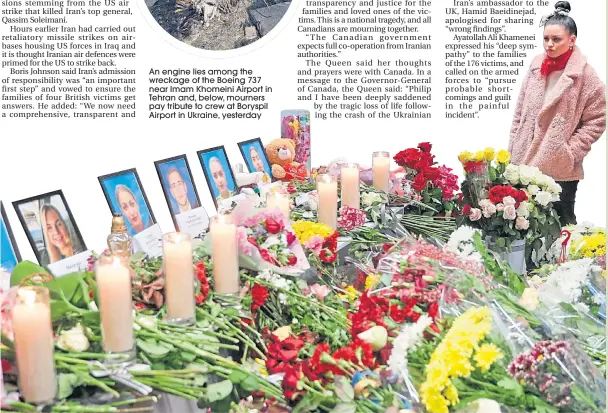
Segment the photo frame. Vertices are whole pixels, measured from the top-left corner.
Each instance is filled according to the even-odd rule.
[[[12,229],[4,208],[4,204],[0,200],[0,266],[10,273],[15,266],[22,260]]]
[[[207,213],[200,200],[186,155],[186,154],[160,160],[154,162],[155,166],[163,191],[164,196],[170,211],[176,231],[186,232],[194,238],[200,238],[207,231],[209,223],[209,218]]]
[[[215,206],[218,210],[221,201],[225,201],[236,196],[238,189],[233,171],[225,150],[224,145],[197,151],[197,156],[201,164],[207,183],[210,192]]]
[[[134,236],[155,225],[156,221],[147,197],[136,169],[132,168],[105,175],[99,176],[98,179],[107,202],[112,213],[119,213],[123,215],[129,234]]]
[[[88,250],[63,193],[61,189],[12,202],[30,244],[40,265],[48,268],[57,262],[75,258]]]
[[[239,148],[249,172],[251,173],[258,172],[264,172],[264,176],[261,182],[268,183],[272,182],[272,170],[270,162],[268,160],[264,147],[260,138],[256,138],[241,142],[237,144]]]

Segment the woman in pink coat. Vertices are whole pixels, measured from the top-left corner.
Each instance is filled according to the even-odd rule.
[[[555,6],[555,12],[544,19],[544,49],[546,53],[534,59],[522,85],[510,133],[509,147],[513,164],[523,164],[537,167],[545,174],[555,179],[562,187],[561,200],[555,204],[562,225],[577,224],[574,209],[575,199],[578,183],[584,177],[583,162],[593,143],[599,139],[606,129],[606,105],[605,86],[576,45],[577,28],[573,19],[568,15],[571,9],[568,1],[558,1]]]

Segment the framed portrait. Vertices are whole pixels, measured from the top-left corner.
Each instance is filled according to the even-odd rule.
[[[62,191],[60,190],[13,202],[13,205],[38,261],[40,265],[47,267],[60,261],[70,258],[87,251],[87,248]]]
[[[10,273],[17,263],[21,261],[21,257],[9,222],[2,202],[0,200],[0,266]]]
[[[201,163],[209,189],[212,195],[214,203],[217,210],[220,202],[234,197],[237,191],[236,181],[230,164],[228,160],[224,146],[219,146],[212,148],[198,151],[197,154]]]
[[[112,213],[120,213],[123,215],[128,231],[131,236],[135,236],[150,227],[156,224],[156,221],[140,180],[135,168],[97,177],[101,186],[104,194]]]
[[[175,217],[192,211],[202,206],[193,180],[192,175],[186,155],[177,156],[157,161],[154,163],[162,186],[164,195],[170,210],[176,229],[179,230],[178,220]]]
[[[268,160],[262,143],[260,138],[258,138],[238,143],[239,148],[248,168],[249,172],[262,172],[265,174],[262,182],[271,183],[272,172],[270,164]]]

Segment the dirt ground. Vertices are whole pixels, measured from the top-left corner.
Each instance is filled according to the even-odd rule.
[[[252,25],[247,11],[251,6],[251,0],[241,0],[234,12],[227,14],[218,13],[208,26],[204,25],[201,19],[191,7],[185,8],[176,4],[175,0],[159,0],[151,8],[151,13],[164,30],[177,39],[198,48],[209,50],[229,50],[242,47],[257,40],[257,37],[249,40],[245,38],[245,27]]]

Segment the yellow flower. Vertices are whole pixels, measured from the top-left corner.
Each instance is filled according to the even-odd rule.
[[[494,344],[484,343],[479,348],[476,353],[474,357],[476,364],[484,373],[488,371],[491,366],[495,361],[504,357],[500,349]]]
[[[594,258],[600,256],[606,255],[606,235],[604,231],[599,230],[590,235],[586,235],[571,243],[570,252],[571,258],[579,259],[580,258]]]
[[[489,147],[484,150],[484,156],[485,160],[490,162],[494,160],[495,156],[495,152],[493,148]]]
[[[304,243],[310,239],[317,235],[324,239],[333,234],[334,230],[330,227],[324,224],[310,221],[298,221],[293,224],[292,227],[300,243]]]
[[[477,162],[483,161],[485,157],[484,151],[477,151],[474,156],[474,160]]]
[[[345,299],[351,302],[354,302],[357,298],[359,296],[359,292],[351,285],[349,285],[349,286],[345,288],[345,294],[339,294],[339,298]]]
[[[473,156],[474,155],[470,152],[466,151],[462,152],[461,152],[458,157],[459,161],[464,164],[472,160]]]
[[[458,392],[455,386],[451,383],[450,383],[445,392],[445,397],[449,400],[451,405],[453,406],[457,404],[458,404],[459,400]]]
[[[510,153],[506,150],[499,150],[496,158],[497,162],[501,164],[508,164],[510,161],[511,157]]]
[[[380,279],[380,275],[376,274],[371,274],[367,276],[365,282],[365,289],[368,290],[375,286]]]

